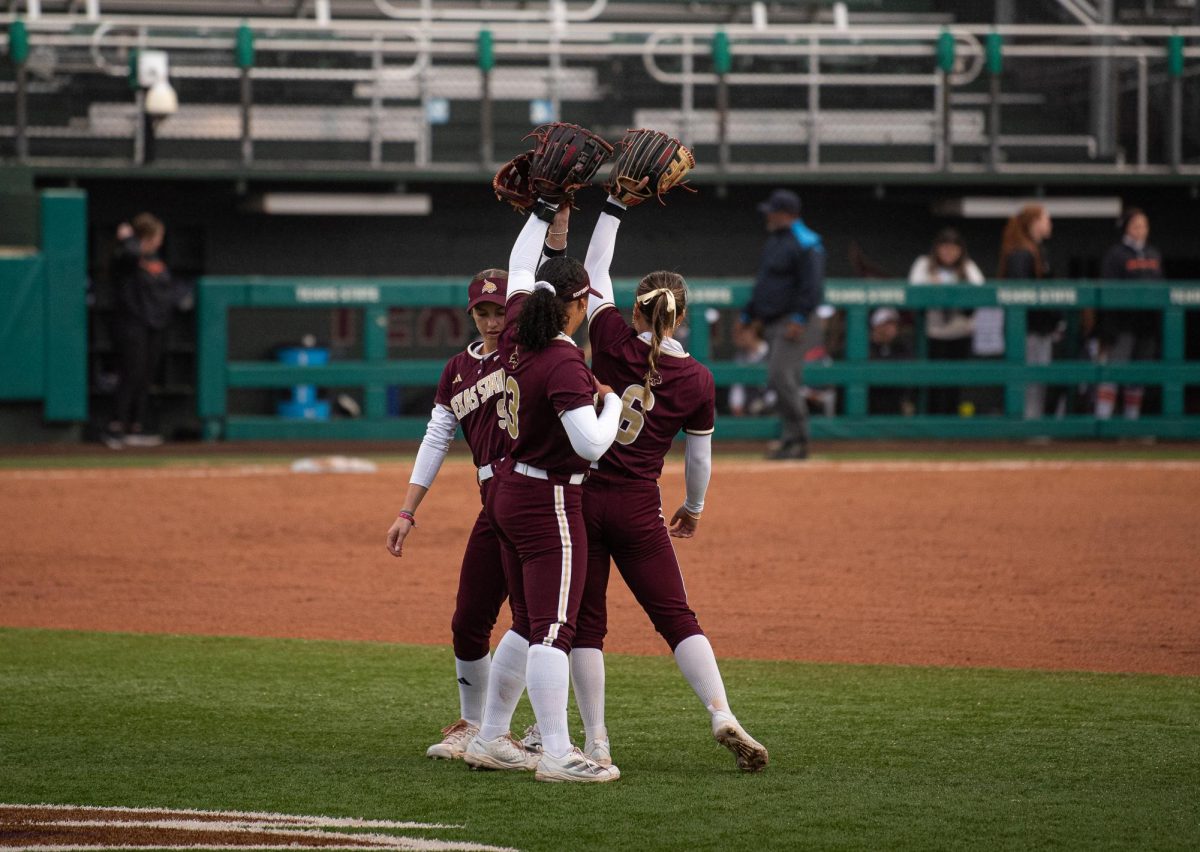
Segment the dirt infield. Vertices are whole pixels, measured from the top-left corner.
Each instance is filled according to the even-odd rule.
[[[1200,525],[1196,522],[1200,477],[1197,463],[845,462],[787,466],[719,460],[699,538],[676,544],[693,605],[720,656],[836,661],[1200,674]],[[132,470],[32,470],[0,472],[0,626],[447,643],[461,548],[478,507],[470,467],[451,460],[425,504],[403,560],[384,551],[384,534],[404,489],[408,470],[390,464],[374,475],[294,475],[281,465]],[[618,579],[611,586],[609,650],[661,654],[665,648]],[[662,482],[669,513],[683,494],[681,468],[670,464]]]

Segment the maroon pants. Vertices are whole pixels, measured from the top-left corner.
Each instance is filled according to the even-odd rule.
[[[642,480],[599,481],[592,479],[584,486],[583,507],[588,544],[587,573],[574,647],[602,649],[607,629],[606,595],[611,558],[634,596],[672,650],[688,636],[704,634],[688,602],[681,572],[661,510],[661,496],[656,483]]]
[[[457,658],[466,661],[478,660],[489,654],[491,634],[507,591],[501,543],[486,516],[486,508],[481,510],[468,539],[462,562],[455,609],[451,624],[454,654]],[[486,506],[486,496],[493,480],[487,480],[481,486],[481,498]]]
[[[505,469],[498,473],[488,497],[487,514],[508,553],[505,566],[514,619],[513,630],[534,644],[539,643],[569,652],[572,645],[587,565],[587,548],[582,513],[582,486],[565,484],[531,478]],[[520,621],[517,613],[521,608],[524,613]]]

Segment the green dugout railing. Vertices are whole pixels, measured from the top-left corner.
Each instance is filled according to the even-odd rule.
[[[1186,311],[1200,308],[1200,282],[1131,285],[1127,282],[1014,282],[976,287],[912,287],[903,281],[830,280],[826,287],[826,302],[846,312],[846,347],[843,361],[805,366],[805,382],[811,386],[836,386],[844,393],[844,415],[811,419],[814,438],[976,438],[1152,436],[1175,438],[1200,438],[1200,417],[1184,415],[1185,386],[1200,385],[1200,362],[1184,361]],[[386,417],[386,389],[392,385],[436,385],[445,360],[387,359],[387,312],[394,307],[459,307],[462,302],[462,279],[428,279],[207,277],[199,283],[198,411],[208,439],[420,439],[426,417]],[[363,310],[363,361],[337,361],[323,366],[292,366],[270,361],[228,362],[228,315],[231,308],[355,308]],[[1027,310],[1148,309],[1162,314],[1161,360],[1102,365],[1086,361],[1064,361],[1036,367],[1024,364]],[[1001,359],[948,362],[869,360],[869,312],[884,304],[907,309],[1000,307],[1004,312],[1005,355]],[[1135,421],[1097,420],[1089,416],[1022,420],[1026,382],[1065,385],[1107,382],[1161,386],[1162,414]],[[226,399],[230,388],[285,388],[300,384],[365,388],[363,417],[320,421],[229,414]],[[1003,386],[1005,408],[1001,416],[868,416],[869,388],[929,386]],[[692,323],[688,350],[712,369],[718,386],[765,383],[765,366],[712,361],[708,323]],[[691,279],[688,313],[703,317],[705,308],[736,309],[748,301],[752,282],[741,279]],[[715,434],[725,438],[765,438],[777,435],[777,419],[723,417]],[[618,305],[632,304],[634,280],[616,281]]]

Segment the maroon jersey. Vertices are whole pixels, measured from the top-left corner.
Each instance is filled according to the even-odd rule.
[[[497,351],[487,355],[482,355],[482,342],[475,342],[449,360],[443,371],[435,397],[435,403],[449,408],[458,420],[477,468],[507,455],[508,439],[504,393],[505,376]]]
[[[600,461],[598,476],[657,480],[661,473],[664,458],[679,430],[698,435],[710,434],[715,427],[715,384],[711,371],[685,353],[661,349],[649,403],[643,400],[650,344],[638,336],[613,306],[603,306],[590,319],[589,333],[593,349],[593,370],[600,381],[611,386],[622,397],[623,409],[616,440]]]
[[[515,338],[518,314],[528,294],[519,293],[509,298],[507,310],[508,322],[499,339],[499,360],[506,374],[505,380],[506,428],[511,441],[508,453],[514,460],[561,475],[585,472],[589,467],[589,462],[576,454],[560,419],[563,412],[594,404],[594,387],[592,375],[585,363],[581,350],[568,336],[561,335],[544,349],[534,352],[519,345]]]

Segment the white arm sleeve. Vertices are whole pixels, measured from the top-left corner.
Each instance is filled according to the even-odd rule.
[[[613,284],[610,274],[610,267],[615,248],[615,242],[621,220],[602,211],[591,237],[585,262],[585,268],[588,274],[592,288],[602,295],[589,295],[587,314],[590,321],[592,315],[604,304],[614,304]]]
[[[622,403],[620,398],[614,392],[605,395],[603,411],[597,416],[593,406],[586,406],[563,412],[560,417],[575,453],[588,461],[598,461],[613,443],[617,434]]]
[[[507,292],[508,300],[518,293],[527,293],[532,292],[549,224],[534,215],[529,215],[523,228],[515,241],[509,258]]]
[[[684,508],[694,515],[700,515],[703,509],[705,497],[711,474],[711,434],[701,435],[686,434],[685,439],[685,481],[686,493]]]
[[[435,405],[423,439],[418,451],[409,483],[429,489],[441,467],[457,429],[457,420],[451,410],[443,405]]]

